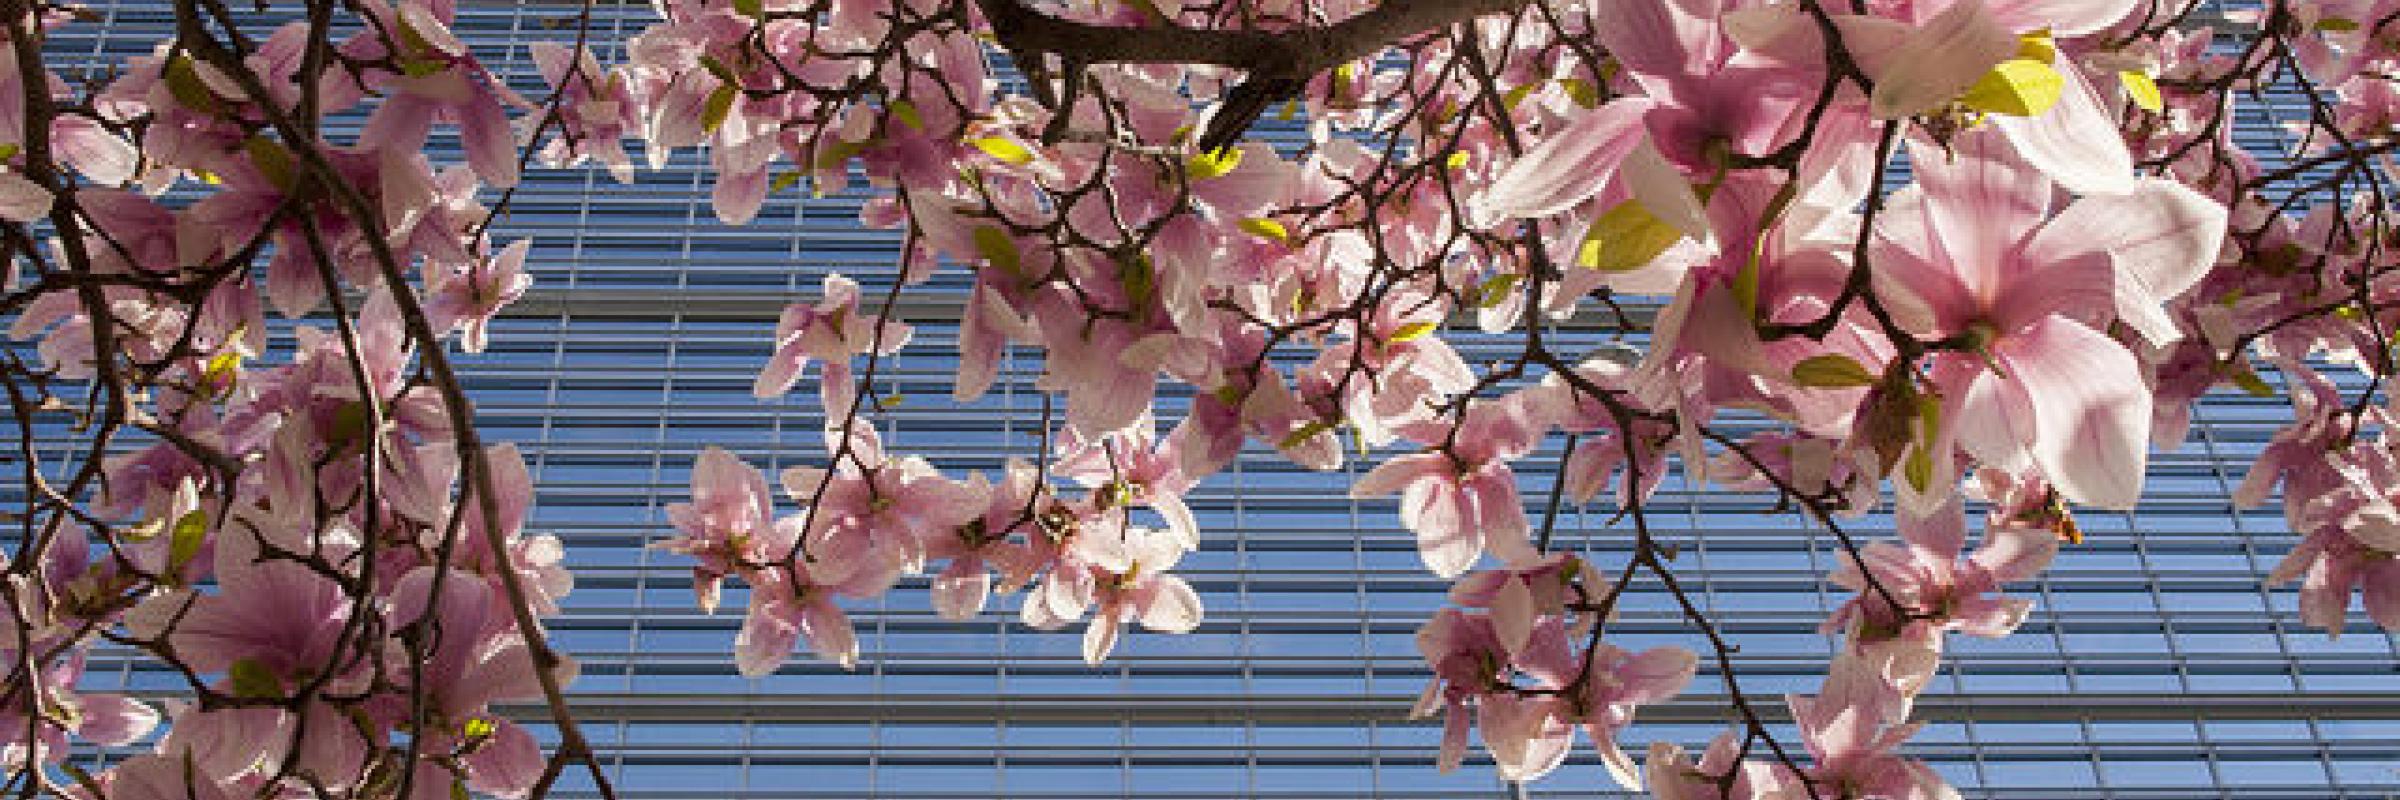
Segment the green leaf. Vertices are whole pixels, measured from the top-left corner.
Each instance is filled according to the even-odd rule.
[[[1961,104],[1974,110],[2011,116],[2030,117],[2043,115],[2061,99],[2065,82],[2064,77],[2048,63],[2025,58],[2018,58],[2000,63],[1976,82],[1960,99]]]
[[[1538,82],[1522,84],[1512,88],[1502,95],[1502,104],[1505,109],[1513,111],[1533,92],[1541,87],[1542,83]]]
[[[753,19],[760,19],[764,18],[763,0],[731,0],[732,9],[738,14]]]
[[[1408,323],[1400,327],[1387,340],[1394,343],[1406,342],[1425,337],[1435,331],[1438,327],[1438,323],[1433,321],[1420,321]]]
[[[797,184],[803,177],[803,173],[795,170],[782,172],[775,177],[770,186],[770,192],[780,192]]]
[[[1903,475],[1917,492],[1929,491],[1934,465],[1930,449],[1939,438],[1941,419],[1941,411],[1939,399],[1933,396],[1923,396],[1918,400],[1918,418],[1920,432],[1903,465]]]
[[[1236,224],[1240,229],[1260,238],[1288,244],[1290,239],[1289,231],[1279,222],[1270,218],[1244,218]]]
[[[0,162],[14,158],[22,152],[22,146],[14,143],[8,143],[4,144],[0,144]]]
[[[1793,382],[1801,386],[1813,388],[1854,388],[1874,385],[1877,381],[1876,376],[1850,357],[1840,354],[1825,354],[1803,359],[1792,368],[1791,375]]]
[[[984,226],[976,229],[972,235],[978,255],[1007,274],[1022,277],[1021,255],[1013,239],[1001,228],[994,226]]]
[[[2153,78],[2144,71],[2120,71],[2119,78],[2135,105],[2154,114],[2164,110],[2163,94]]]
[[[1645,266],[1683,237],[1682,233],[1652,214],[1638,200],[1628,200],[1604,212],[1589,228],[1578,252],[1577,262],[1582,266],[1608,272],[1625,272]]]
[[[169,547],[168,573],[179,574],[197,555],[207,536],[209,527],[205,511],[195,510],[180,516],[173,525]]]
[[[472,800],[471,796],[463,778],[454,778],[449,788],[449,800]]]
[[[291,154],[279,143],[262,135],[254,135],[244,142],[244,150],[264,178],[279,189],[288,193],[295,188],[297,175]]]
[[[735,85],[729,83],[718,86],[707,98],[701,122],[705,134],[713,134],[727,121],[736,101],[740,96],[740,91]]]
[[[2267,398],[2276,397],[2276,390],[2247,365],[2241,365],[2231,372],[2229,378],[2234,385],[2254,397]]]
[[[2363,26],[2358,22],[2345,17],[2322,17],[2313,25],[2319,31],[2344,32],[2357,31]]]
[[[1475,304],[1478,308],[1493,308],[1505,302],[1520,281],[1520,277],[1513,273],[1503,273],[1495,276],[1483,282],[1477,290],[1478,294]]]
[[[2037,61],[2046,65],[2055,62],[2057,51],[2053,34],[2047,27],[2019,34],[2019,47],[2015,58]]]
[[[1335,427],[1335,423],[1328,422],[1321,420],[1314,420],[1296,430],[1282,440],[1277,447],[1284,449],[1295,447],[1313,437],[1331,430]]]
[[[984,137],[970,140],[968,143],[992,158],[1011,165],[1022,166],[1033,160],[1033,153],[1028,149],[1014,140],[1004,137]]]
[[[232,693],[236,698],[253,699],[271,699],[284,697],[284,689],[281,681],[273,671],[257,660],[249,658],[240,658],[229,664],[228,671]]]
[[[1190,180],[1195,181],[1207,180],[1222,176],[1235,170],[1243,159],[1243,151],[1237,148],[1227,147],[1216,151],[1196,154],[1191,157],[1187,163],[1187,169]]]
[[[865,144],[836,139],[818,149],[813,166],[818,170],[825,170],[837,167],[864,150]]]
[[[1571,101],[1583,108],[1596,108],[1601,102],[1599,91],[1593,83],[1579,78],[1563,78],[1558,81],[1563,91],[1565,91]]]
[[[913,103],[905,99],[893,99],[887,104],[887,108],[894,119],[914,130],[922,131],[924,127],[924,122],[920,111]]]
[[[703,53],[698,58],[700,65],[723,84],[736,85],[741,83],[738,77],[722,61],[707,53]]]
[[[1138,311],[1148,306],[1156,291],[1156,276],[1154,267],[1147,253],[1138,255],[1121,263],[1119,276],[1133,307]]]
[[[199,76],[194,64],[188,56],[178,55],[168,61],[163,70],[163,77],[172,97],[180,104],[191,110],[214,116],[220,108],[217,99]]]

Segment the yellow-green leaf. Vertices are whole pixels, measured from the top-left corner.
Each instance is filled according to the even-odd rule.
[[[1563,78],[1558,81],[1561,88],[1572,102],[1583,108],[1596,108],[1601,101],[1598,89],[1593,83],[1579,78]],[[1613,69],[1614,61],[1609,63]]]
[[[1155,270],[1148,255],[1144,253],[1126,260],[1120,265],[1119,276],[1132,305],[1137,311],[1147,307],[1155,293],[1156,285]]]
[[[1281,450],[1295,447],[1313,437],[1333,429],[1336,424],[1320,420],[1310,422],[1293,432],[1282,440],[1278,446]]]
[[[754,19],[759,19],[764,17],[763,0],[732,0],[732,8],[737,14]]]
[[[196,557],[207,536],[209,526],[205,511],[195,510],[183,515],[174,523],[170,540],[168,570],[170,574],[179,573]]]
[[[976,229],[973,234],[974,244],[979,256],[1005,273],[1021,276],[1021,255],[1013,239],[1002,229],[992,226],[984,226]]]
[[[1512,88],[1502,95],[1502,104],[1504,108],[1512,111],[1518,106],[1533,92],[1542,86],[1540,82],[1522,84]]]
[[[924,122],[920,111],[913,103],[905,99],[894,99],[888,103],[887,107],[893,118],[912,129],[920,131],[924,129]]]
[[[1389,341],[1394,343],[1405,342],[1425,337],[1435,331],[1438,327],[1438,323],[1433,321],[1419,321],[1409,323],[1401,326],[1389,337]]]
[[[1004,137],[984,137],[970,140],[970,144],[990,157],[1008,164],[1020,166],[1027,164],[1033,159],[1033,152],[1012,139]]]
[[[882,408],[894,408],[902,405],[905,401],[905,395],[893,394],[877,399],[877,405]]]
[[[2138,107],[2154,113],[2163,111],[2164,101],[2161,91],[2153,78],[2145,72],[2135,71],[2120,71],[2119,77],[2129,96]]]
[[[1483,282],[1478,289],[1478,297],[1474,305],[1480,308],[1493,308],[1504,302],[1509,296],[1520,280],[1519,276],[1513,273],[1505,273],[1493,277]]]
[[[770,184],[770,192],[779,192],[796,185],[803,177],[803,173],[795,170],[779,173]]]
[[[2325,17],[2318,20],[2314,26],[2318,31],[2347,32],[2358,30],[2362,27],[2358,21],[2340,17]]]
[[[2029,117],[2043,115],[2061,99],[2065,83],[2064,77],[2048,63],[2024,58],[2003,61],[1980,79],[1960,99],[1961,105],[1983,112],[2013,116]]]
[[[1681,232],[1652,214],[1638,200],[1627,200],[1604,213],[1592,223],[1579,248],[1577,262],[1582,266],[1609,272],[1630,271],[1647,265],[1683,236]]]
[[[1463,169],[1471,162],[1471,155],[1465,151],[1453,151],[1446,157],[1444,162],[1446,167],[1453,170]]]
[[[713,91],[706,100],[701,121],[704,133],[713,134],[727,121],[740,92],[732,83],[722,84]]]
[[[229,664],[228,671],[232,693],[236,698],[253,699],[270,699],[283,697],[284,691],[281,680],[264,664],[252,658],[240,658]]]
[[[1192,156],[1187,163],[1188,177],[1194,181],[1209,180],[1229,173],[1238,167],[1243,158],[1243,151],[1237,148],[1227,147],[1215,151],[1199,153]]]
[[[294,188],[296,175],[291,155],[280,143],[261,135],[254,135],[244,142],[244,150],[260,173],[269,183],[286,192]]]
[[[1240,229],[1255,236],[1281,243],[1289,243],[1290,235],[1287,228],[1276,220],[1269,218],[1245,218],[1236,223]]]
[[[822,170],[829,169],[840,165],[864,150],[865,146],[859,143],[836,139],[818,149],[814,164],[815,169]]]
[[[15,143],[0,144],[0,161],[5,161],[14,158],[22,152],[22,146]]]
[[[1873,385],[1877,380],[1876,376],[1852,358],[1841,354],[1825,354],[1804,359],[1796,364],[1791,371],[1792,381],[1801,386],[1813,388],[1853,388]]]
[[[1924,396],[1918,400],[1918,418],[1920,432],[1903,465],[1904,476],[1916,491],[1923,492],[1930,490],[1934,466],[1931,449],[1939,439],[1941,420],[1940,400],[1933,396]]]
[[[2019,48],[2016,54],[2017,58],[2031,60],[2046,64],[2054,63],[2057,51],[2052,32],[2048,29],[2044,28],[2019,35]]]
[[[698,56],[698,61],[702,67],[723,84],[739,85],[740,81],[736,75],[722,61],[707,53],[703,53]]]
[[[198,75],[195,66],[188,56],[178,55],[168,61],[163,70],[163,78],[173,98],[180,104],[191,110],[213,115],[218,109],[217,99]]]

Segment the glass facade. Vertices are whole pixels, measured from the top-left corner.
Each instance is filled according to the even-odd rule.
[[[462,358],[488,440],[521,442],[540,488],[532,528],[563,536],[578,582],[553,635],[584,667],[571,693],[623,796],[645,798],[1508,797],[1481,758],[1446,776],[1433,768],[1439,724],[1404,719],[1426,676],[1410,635],[1443,600],[1444,584],[1424,571],[1390,501],[1346,500],[1355,472],[1310,474],[1256,449],[1192,496],[1205,544],[1179,568],[1204,595],[1209,619],[1191,635],[1130,634],[1105,667],[1083,665],[1076,631],[1044,633],[1017,625],[1011,596],[973,622],[944,622],[928,610],[922,577],[877,603],[851,605],[863,649],[855,672],[801,656],[767,679],[739,677],[729,655],[739,613],[699,614],[685,559],[645,548],[666,534],[662,506],[685,498],[688,465],[703,445],[719,444],[768,469],[823,461],[813,391],[761,403],[749,391],[782,305],[814,296],[829,270],[888,287],[897,240],[858,226],[856,199],[780,191],[747,228],[716,223],[693,152],[625,187],[589,170],[530,172],[496,238],[533,237],[534,290],[494,326],[491,352]],[[1911,746],[1972,798],[2366,798],[2400,793],[2400,684],[2393,639],[2360,619],[2338,641],[2297,624],[2293,592],[2261,588],[2260,578],[2293,542],[2277,506],[2235,512],[2226,499],[2253,455],[2290,411],[2283,400],[2227,395],[2204,405],[2183,448],[2155,457],[2146,499],[2135,513],[2081,513],[2087,542],[2069,548],[2031,595],[2040,605],[2020,632],[1999,642],[1954,637],[1946,670],[1918,707],[1930,725]],[[1765,699],[1812,690],[1830,645],[1813,627],[1842,594],[1818,579],[1835,563],[1833,539],[1761,495],[1696,488],[1676,478],[1658,495],[1652,525],[1684,552],[1677,565],[1733,641],[1743,690]],[[911,291],[898,316],[920,327],[917,341],[885,367],[878,392],[905,398],[880,420],[893,449],[926,455],[954,477],[1033,452],[1041,416],[1035,361],[1017,352],[990,396],[964,407],[948,400],[959,274]],[[577,5],[462,2],[458,30],[484,60],[539,98],[525,43],[569,39]],[[95,3],[99,20],[64,27],[50,57],[69,74],[150,50],[172,26],[164,2]],[[1687,696],[1646,711],[1626,740],[1702,744],[1725,726],[1723,684],[1707,663]],[[1664,593],[1648,582],[1627,593],[1613,637],[1623,646],[1697,642]],[[1613,565],[1627,552],[1627,534],[1598,506],[1563,516],[1557,541]],[[91,686],[173,695],[181,678],[104,647],[90,665]],[[1621,797],[1587,750],[1529,792],[1532,796]],[[598,6],[594,42],[619,42],[652,19],[647,4]],[[1522,469],[1529,495],[1549,485],[1549,452]],[[2267,107],[2242,118],[2243,137],[2276,136]],[[1859,524],[1861,536],[1889,535],[1886,518]],[[562,796],[591,795],[570,769]],[[1471,363],[1499,351],[1467,338]]]

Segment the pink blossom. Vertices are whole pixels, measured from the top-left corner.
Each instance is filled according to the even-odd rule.
[[[1465,572],[1483,553],[1488,544],[1504,562],[1514,564],[1534,558],[1529,525],[1509,462],[1530,452],[1535,431],[1520,402],[1501,401],[1472,404],[1456,429],[1430,422],[1414,424],[1404,432],[1431,447],[1426,452],[1392,458],[1360,479],[1350,492],[1353,498],[1373,498],[1400,490],[1402,522],[1417,534],[1419,551],[1429,569],[1446,578]]]

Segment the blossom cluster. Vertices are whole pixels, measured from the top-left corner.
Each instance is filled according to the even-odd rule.
[[[1619,782],[1663,798],[1953,798],[1937,773],[1902,752],[1951,634],[2008,636],[2033,610],[2009,592],[2083,538],[2074,511],[2135,506],[2153,450],[2180,445],[2199,397],[2224,388],[2289,398],[2294,412],[2233,500],[2256,505],[2280,487],[2297,544],[2268,581],[2301,579],[2301,619],[2338,633],[2357,594],[2377,626],[2400,625],[2400,445],[2389,434],[2396,264],[2384,200],[2400,112],[2386,0],[2275,0],[2221,38],[2184,0],[1672,0],[1228,2],[659,0],[659,20],[620,43],[537,42],[529,50],[548,97],[522,98],[456,34],[450,0],[366,0],[253,35],[214,0],[177,0],[178,37],[84,90],[38,68],[44,31],[76,18],[0,3],[13,70],[0,76],[0,199],[11,337],[33,348],[5,371],[23,430],[54,414],[94,432],[82,472],[31,476],[0,636],[22,703],[0,710],[0,758],[17,777],[92,797],[536,795],[575,760],[606,782],[559,691],[574,671],[539,630],[573,585],[557,538],[524,531],[534,486],[515,448],[480,440],[450,358],[484,351],[494,317],[529,291],[533,243],[492,238],[522,168],[598,165],[620,182],[702,148],[720,221],[748,224],[778,191],[863,192],[861,223],[905,242],[890,275],[833,277],[760,336],[762,402],[813,382],[824,455],[767,475],[723,448],[701,452],[659,547],[691,559],[698,605],[714,612],[731,577],[748,599],[732,662],[746,676],[774,673],[801,647],[847,668],[863,656],[844,607],[925,575],[937,614],[967,620],[1010,593],[1029,627],[1082,626],[1085,661],[1110,657],[1128,624],[1174,634],[1202,624],[1202,597],[1173,568],[1208,541],[1185,497],[1251,447],[1318,471],[1363,467],[1353,498],[1397,497],[1397,524],[1452,593],[1416,637],[1433,677],[1416,710],[1445,719],[1441,765],[1458,766],[1474,733],[1507,780],[1538,779],[1589,741]],[[1741,685],[1727,640],[1682,585],[1645,505],[1670,474],[1727,491],[1763,491],[1837,535],[1842,566],[1823,578],[1852,593],[1821,625],[1841,643],[1816,694],[1787,698],[1804,746],[1785,749]],[[875,374],[916,337],[895,302],[959,271],[955,400],[980,398],[1012,349],[1039,357],[1041,442],[996,474],[960,473],[886,447]],[[1676,743],[1619,744],[1638,711],[1699,681],[1703,654],[1676,646],[1630,651],[1609,636],[1616,599],[1633,583],[1657,583],[1703,641],[1737,724],[1695,758]],[[86,649],[103,638],[138,647],[190,679],[193,701],[163,708],[75,688]],[[2310,98],[2290,152],[2247,152],[2232,136],[2244,92],[2282,83]],[[1619,555],[1566,552],[1551,541],[1565,501],[1614,510]],[[96,776],[45,771],[77,744],[136,745],[163,724],[150,752]],[[493,702],[546,700],[561,741],[551,755]],[[1897,542],[1858,542],[1842,525],[1879,511],[1896,519]],[[1546,504],[1518,475],[1539,457],[1560,473]],[[456,136],[463,164],[426,156],[433,136]],[[1498,360],[1471,364],[1466,343],[1497,345]]]

